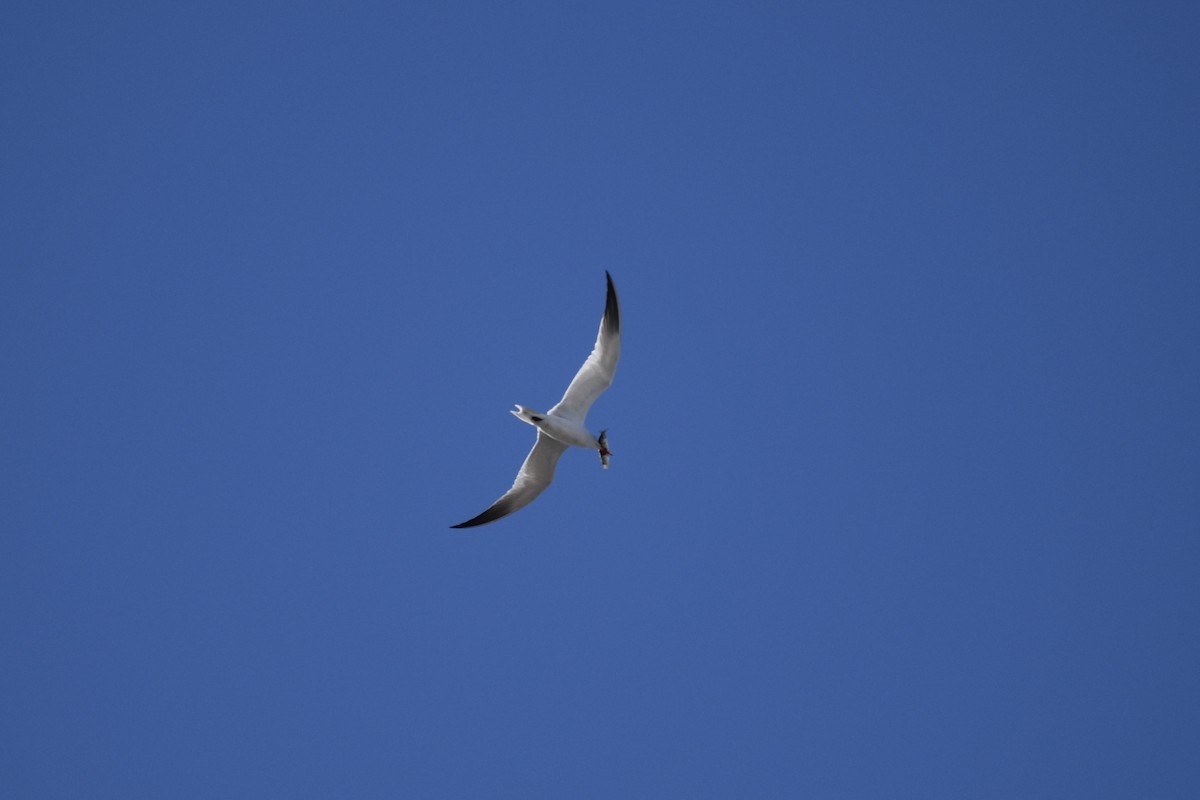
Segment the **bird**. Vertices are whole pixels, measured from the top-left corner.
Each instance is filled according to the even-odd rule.
[[[487,509],[478,515],[451,528],[467,528],[494,522],[528,505],[551,484],[560,457],[571,445],[598,451],[602,467],[607,470],[612,452],[608,449],[607,430],[602,430],[598,436],[589,432],[584,423],[589,410],[599,395],[612,385],[620,353],[620,313],[617,295],[611,275],[605,270],[607,287],[605,309],[594,348],[570,383],[561,400],[545,413],[518,404],[510,413],[537,429],[536,441],[521,467],[511,488]]]

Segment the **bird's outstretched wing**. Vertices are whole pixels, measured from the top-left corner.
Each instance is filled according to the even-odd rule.
[[[465,528],[485,524],[501,518],[529,504],[552,482],[558,461],[567,446],[539,430],[535,444],[525,460],[511,488],[489,508],[474,518],[450,527]]]
[[[562,399],[548,413],[583,423],[591,406],[598,396],[612,384],[620,352],[620,315],[617,295],[611,277],[606,270],[607,289],[606,306],[594,348],[568,387]]]

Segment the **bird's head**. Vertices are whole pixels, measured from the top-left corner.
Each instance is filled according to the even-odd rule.
[[[609,459],[613,453],[607,448],[607,441],[606,430],[602,430],[597,440],[599,453],[603,469],[607,469],[609,465]]]

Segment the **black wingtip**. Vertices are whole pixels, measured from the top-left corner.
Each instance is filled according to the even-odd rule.
[[[606,270],[607,293],[606,294],[606,306],[604,316],[604,321],[607,326],[611,326],[612,332],[619,332],[620,328],[620,320],[619,305],[614,283],[608,271]]]
[[[460,529],[478,526],[485,524],[499,518],[497,515],[489,515],[487,511],[476,517],[462,523],[450,526],[451,529]]]
[[[513,508],[511,499],[506,498],[502,498],[483,512],[473,518],[462,523],[450,526],[453,529],[458,529],[472,527],[489,523],[499,519],[512,512]]]

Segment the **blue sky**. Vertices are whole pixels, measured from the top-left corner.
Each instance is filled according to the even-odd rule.
[[[0,789],[9,797],[650,797],[1193,798],[1200,781],[1200,596],[1200,362],[1200,15],[1190,3],[193,4],[13,2],[0,11],[0,359],[2,711]],[[588,423],[609,429],[612,469],[582,450],[564,455],[555,484],[531,507],[485,528],[450,531],[505,491],[533,438],[508,408],[552,406],[594,342],[608,269],[622,298],[624,350],[614,387],[594,406]]]

